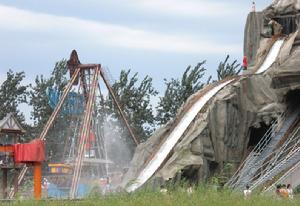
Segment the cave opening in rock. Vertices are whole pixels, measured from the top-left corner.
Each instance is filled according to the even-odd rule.
[[[247,148],[248,150],[252,150],[259,142],[268,130],[269,129],[271,125],[267,125],[263,122],[261,122],[259,128],[254,127],[250,127],[250,136]]]
[[[298,89],[296,90],[289,91],[285,97],[286,103],[289,110],[294,110],[299,108],[300,106],[300,90]]]
[[[190,166],[189,166],[182,170],[181,176],[181,180],[185,181],[186,182],[193,183],[197,183],[198,179],[199,169],[200,167],[196,165],[192,165]]]
[[[280,24],[281,24],[282,28],[282,33],[286,35],[288,35],[297,31],[297,19],[296,15],[292,16],[294,15],[287,16],[289,15],[285,16],[279,16],[273,19],[276,21]]]
[[[219,166],[218,162],[213,161],[209,161],[208,159],[207,164],[208,162],[209,172],[211,176],[215,174],[215,172],[216,174],[219,168]]]

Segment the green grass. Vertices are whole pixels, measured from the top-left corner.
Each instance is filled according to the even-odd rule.
[[[269,197],[258,195],[253,195],[249,200],[244,200],[241,194],[237,194],[227,190],[217,191],[205,188],[197,188],[193,194],[189,195],[182,189],[178,189],[167,194],[162,194],[158,192],[142,191],[132,194],[117,194],[106,197],[91,197],[84,200],[75,201],[55,200],[27,201],[23,200],[7,203],[1,203],[0,205],[42,206],[52,206],[56,205],[75,206],[87,205],[116,206],[142,206],[146,205],[161,206],[183,206],[187,205],[196,206],[219,206],[226,205],[230,206],[234,205],[239,206],[279,206],[300,205],[300,199],[296,199],[292,201],[279,199],[274,197]]]

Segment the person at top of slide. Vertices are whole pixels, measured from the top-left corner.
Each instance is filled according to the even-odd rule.
[[[242,66],[244,70],[247,70],[248,64],[247,56],[245,54],[243,58]]]
[[[252,3],[251,12],[256,12],[256,5],[254,1]]]

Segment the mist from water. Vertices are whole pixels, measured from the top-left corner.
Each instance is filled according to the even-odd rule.
[[[119,121],[109,120],[105,122],[104,127],[104,142],[108,160],[110,160],[114,162],[115,166],[120,168],[128,167],[132,157],[132,151],[130,148],[131,140],[127,138],[129,137],[123,137],[127,134],[122,130],[124,129],[121,125]]]

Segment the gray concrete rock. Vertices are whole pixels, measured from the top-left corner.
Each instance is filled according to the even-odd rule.
[[[259,128],[262,124],[268,125],[289,107],[285,101],[286,94],[290,91],[300,88],[300,48],[298,43],[300,38],[297,32],[290,35],[285,42],[276,61],[269,70],[262,74],[249,74],[238,77],[234,82],[228,85],[216,94],[199,113],[156,173],[154,174],[153,179],[158,179],[166,181],[185,174],[186,170],[194,173],[198,181],[201,181],[213,174],[216,171],[221,171],[223,167],[227,162],[237,167],[249,151],[248,145],[250,138],[251,128]],[[183,115],[187,110],[203,92],[212,86],[210,85],[190,97],[178,112],[176,118],[154,133],[149,140],[137,147],[135,154],[131,163],[131,167],[123,180],[122,186],[124,187],[136,178],[138,174],[167,137]],[[254,63],[253,68],[257,67],[267,55],[273,41],[251,36],[256,36],[260,34],[263,15],[259,13],[251,13],[248,17],[245,32],[245,52]],[[276,1],[269,9],[277,7]],[[254,30],[254,34],[249,34]]]

